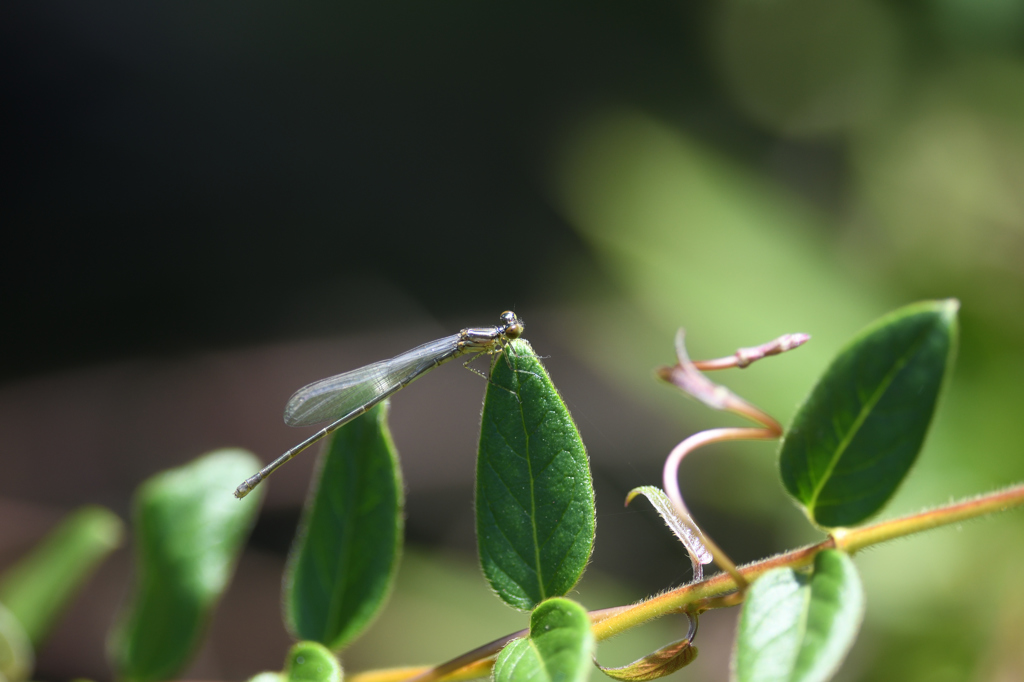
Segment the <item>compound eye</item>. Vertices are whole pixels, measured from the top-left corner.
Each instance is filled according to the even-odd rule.
[[[503,325],[508,325],[512,324],[516,321],[516,317],[513,311],[506,311],[501,314],[500,319]]]

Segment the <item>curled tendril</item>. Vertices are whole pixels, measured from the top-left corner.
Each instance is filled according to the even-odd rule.
[[[716,564],[732,576],[742,593],[749,584],[731,560],[712,540],[702,533],[692,518],[683,500],[678,481],[679,465],[685,456],[696,449],[713,443],[740,440],[771,440],[781,437],[783,430],[781,424],[763,411],[742,399],[727,388],[710,381],[701,371],[746,367],[756,360],[787,351],[800,346],[811,338],[805,334],[788,334],[760,346],[739,349],[733,355],[712,360],[692,362],[686,352],[684,330],[680,329],[676,338],[677,362],[675,366],[658,368],[657,376],[711,408],[735,413],[759,424],[758,428],[723,428],[707,430],[686,438],[674,448],[666,459],[663,471],[663,488],[679,521],[695,532]],[[695,550],[687,545],[697,574],[698,562],[703,563]]]

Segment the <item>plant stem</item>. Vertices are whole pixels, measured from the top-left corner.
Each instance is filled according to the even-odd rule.
[[[1024,485],[1015,485],[1002,490],[984,494],[955,503],[938,507],[913,515],[859,528],[833,530],[831,534],[835,541],[837,548],[852,554],[864,548],[897,538],[935,528],[956,523],[1000,511],[1005,511],[1024,504]]]
[[[768,571],[780,567],[799,568],[811,565],[816,554],[825,549],[839,549],[849,554],[891,540],[1024,505],[1024,483],[916,514],[857,528],[833,530],[829,538],[821,542],[740,567],[738,571],[750,583]],[[736,590],[738,583],[727,573],[720,573],[703,581],[686,585],[633,605],[590,612],[593,633],[598,640],[603,640],[662,616],[683,611],[695,604],[720,597]],[[485,676],[490,672],[494,657],[504,643],[515,637],[525,635],[525,631],[498,640],[436,667],[399,668],[364,672],[349,677],[349,682],[402,682],[417,678],[417,682],[436,680],[451,682]]]

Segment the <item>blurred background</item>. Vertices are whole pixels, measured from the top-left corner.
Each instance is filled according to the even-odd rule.
[[[692,3],[394,4],[20,3],[5,6],[1,26],[5,248],[0,251],[3,327],[0,344],[0,567],[11,565],[73,508],[102,503],[128,521],[133,490],[144,478],[221,446],[244,446],[267,462],[308,434],[281,423],[283,403],[300,386],[470,326],[492,325],[503,310],[515,309],[573,413],[591,455],[598,506],[596,554],[577,596],[589,609],[623,604],[691,579],[685,554],[646,503],[621,507],[629,488],[659,483],[661,462],[674,444],[697,429],[736,423],[654,383],[652,368],[673,362],[672,335],[684,325],[693,357],[719,356],[788,332],[808,332],[813,341],[794,353],[715,377],[786,423],[829,360],[857,330],[892,308],[926,297],[962,300],[960,357],[920,461],[883,516],[894,516],[1024,479],[1020,426],[1024,391],[1024,3],[1007,0],[872,1],[738,0]],[[343,656],[347,669],[438,662],[527,624],[489,592],[476,566],[472,508],[474,459],[484,381],[452,364],[395,396],[390,414],[406,477],[408,547],[392,603],[367,635]],[[869,600],[864,628],[839,680],[1024,680],[1023,515],[1017,512],[904,540],[857,556]],[[281,665],[289,640],[279,617],[280,574],[316,457],[308,452],[275,475],[244,557],[187,678],[240,679]],[[773,444],[749,443],[700,451],[681,470],[683,490],[698,522],[738,561],[751,561],[820,538],[781,491]],[[103,642],[131,581],[131,540],[99,569],[39,654],[36,680],[111,679]],[[736,612],[716,612],[702,618],[698,660],[673,679],[725,680]],[[603,663],[623,664],[681,635],[682,623],[665,621],[599,652]]]

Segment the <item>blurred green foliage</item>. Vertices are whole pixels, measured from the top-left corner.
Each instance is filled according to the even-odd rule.
[[[27,555],[0,576],[0,604],[4,605],[24,629],[33,645],[38,647],[54,627],[65,609],[99,564],[122,543],[124,532],[123,522],[112,512],[99,506],[86,506],[73,512]]]
[[[233,482],[244,478],[259,467],[259,460],[243,449],[222,449],[207,454],[181,467],[156,474],[140,485],[136,494],[133,521],[136,544],[137,571],[132,597],[110,637],[109,648],[119,679],[139,682],[171,679],[183,669],[201,641],[212,612],[231,579],[237,559],[264,494],[258,490],[242,503],[232,497]]]
[[[250,678],[249,682],[340,682],[343,678],[343,672],[341,664],[331,651],[319,643],[307,641],[299,641],[289,651],[286,658],[285,669],[281,672],[266,672],[260,673]]]

